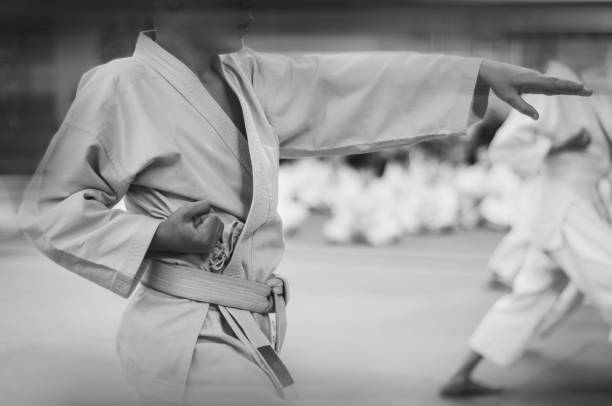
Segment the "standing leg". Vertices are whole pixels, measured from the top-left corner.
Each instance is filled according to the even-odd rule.
[[[541,337],[547,337],[560,325],[568,318],[570,314],[582,304],[584,300],[584,295],[580,290],[576,284],[570,281],[563,291],[560,295],[552,310],[542,322],[539,327],[537,334]]]
[[[460,367],[453,375],[446,384],[444,384],[440,391],[441,396],[450,398],[495,395],[501,393],[501,389],[497,388],[493,388],[479,383],[472,379],[473,372],[483,359],[483,356],[472,350],[469,350],[467,355]]]
[[[578,201],[568,210],[562,231],[563,241],[562,247],[551,252],[551,257],[560,264],[571,279],[586,296],[591,299],[600,310],[606,322],[612,325],[612,225],[604,221],[597,213],[593,206],[588,201]]]
[[[566,281],[565,274],[555,271],[556,267],[542,251],[532,247],[528,251],[524,265],[515,280],[513,292],[500,298],[489,311],[470,339],[470,352],[457,371],[441,389],[441,395],[447,397],[475,396],[497,394],[498,390],[473,382],[472,373],[484,358],[502,366],[507,366],[521,358],[530,340],[536,333],[540,324],[553,307]]]

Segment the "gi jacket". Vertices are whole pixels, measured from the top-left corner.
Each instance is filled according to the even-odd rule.
[[[222,74],[240,101],[247,133],[244,137],[206,90],[194,72],[144,34],[140,34],[133,57],[116,60],[88,71],[80,82],[74,102],[49,147],[25,195],[21,216],[25,234],[51,259],[70,270],[124,297],[128,297],[153,260],[201,268],[204,259],[194,254],[152,258],[146,251],[159,223],[184,203],[207,199],[215,210],[246,223],[225,275],[265,282],[280,262],[284,247],[281,220],[277,214],[279,158],[297,158],[306,156],[356,153],[409,144],[439,136],[464,133],[472,113],[473,97],[480,63],[479,59],[408,53],[383,53],[288,56],[258,53],[248,48],[221,57]],[[134,378],[154,382],[153,391],[164,388],[179,396],[184,388],[194,344],[208,309],[206,304],[170,297],[160,298],[144,287],[128,308],[124,320],[143,334],[131,348],[128,342],[138,337],[123,337],[125,356],[133,367]],[[112,208],[121,198],[125,198],[127,213]]]

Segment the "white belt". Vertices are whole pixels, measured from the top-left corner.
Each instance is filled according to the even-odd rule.
[[[236,336],[245,346],[255,361],[268,375],[283,398],[291,397],[291,386],[294,382],[288,370],[278,356],[285,337],[287,323],[285,306],[288,299],[288,284],[285,278],[274,275],[268,281],[280,280],[283,284],[283,294],[275,294],[269,284],[231,277],[181,265],[169,264],[153,260],[151,265],[143,277],[142,283],[151,288],[173,296],[217,305]],[[273,344],[259,327],[251,312],[263,314],[275,313],[275,328],[271,333]]]

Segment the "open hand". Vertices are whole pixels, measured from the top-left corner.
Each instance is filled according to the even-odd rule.
[[[535,120],[539,119],[539,115],[535,108],[526,102],[520,95],[525,93],[551,95],[567,95],[590,96],[593,92],[585,88],[583,84],[567,80],[547,76],[533,70],[518,66],[489,60],[485,60],[481,66],[479,74],[479,79],[483,80],[499,98],[520,112],[531,117]]]
[[[211,252],[215,244],[221,237],[224,227],[222,221],[212,211],[209,203],[205,201],[201,201],[187,204],[178,209],[159,225],[153,238],[149,250],[158,251],[174,252],[186,254],[207,254]]]

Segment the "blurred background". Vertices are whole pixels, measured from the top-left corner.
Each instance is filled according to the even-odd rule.
[[[555,35],[566,32],[612,33],[612,2],[606,1],[449,0],[382,0],[374,2],[363,0],[268,0],[259,2],[254,27],[246,43],[257,50],[281,52],[314,52],[400,50],[446,53],[491,58],[543,70],[551,55]],[[142,1],[5,1],[0,2],[0,208],[0,235],[16,236],[14,212],[25,177],[32,172],[72,101],[80,76],[93,66],[131,54],[138,31],[153,27]],[[510,223],[513,203],[506,198],[512,195],[517,182],[507,170],[497,168],[491,172],[484,149],[507,114],[506,108],[492,100],[486,121],[472,130],[469,137],[451,138],[420,145],[412,150],[363,155],[339,160],[313,161],[285,166],[281,180],[283,195],[281,210],[289,233],[296,233],[310,210],[324,210],[331,214],[344,208],[341,200],[332,202],[326,190],[340,182],[351,186],[341,188],[348,196],[368,187],[378,187],[379,177],[386,174],[385,183],[402,183],[411,190],[411,198],[403,201],[403,229],[387,230],[387,235],[370,238],[372,244],[388,244],[407,233],[449,231],[458,227],[469,228],[485,225],[504,228]],[[345,235],[341,218],[327,227],[326,238],[339,243],[363,237],[358,229]],[[323,175],[306,190],[294,190],[295,181],[313,171]],[[371,206],[380,203],[363,201],[363,207],[353,208],[361,212],[373,212]]]
[[[331,399],[333,404],[438,404],[435,387],[451,371],[444,367],[458,361],[470,330],[498,293],[484,290],[490,253],[512,223],[520,204],[521,173],[490,161],[486,148],[509,112],[492,97],[485,121],[470,129],[468,136],[431,141],[408,149],[330,159],[312,159],[281,163],[280,206],[288,240],[288,257],[282,267],[295,281],[292,325],[287,347],[289,363],[318,403]],[[131,54],[138,32],[153,27],[142,1],[86,1],[0,0],[0,300],[0,404],[78,404],[112,392],[115,404],[134,398],[121,381],[111,345],[124,302],[56,267],[28,246],[21,238],[15,218],[21,192],[71,103],[81,74],[96,65]],[[490,58],[544,70],[559,35],[578,32],[612,39],[612,1],[491,0],[261,0],[247,44],[256,50],[278,52],[411,51],[443,53]],[[586,308],[546,348],[543,355],[530,359],[516,372],[489,370],[489,376],[519,388],[496,404],[612,404],[612,358],[605,344],[605,329],[592,310]],[[355,341],[348,344],[336,335],[348,329],[359,332]],[[402,356],[398,358],[370,351],[372,343]],[[369,372],[354,361],[356,352],[369,362]],[[364,320],[386,330],[361,331]],[[384,272],[388,285],[372,279],[371,273]],[[339,320],[325,311],[330,307],[347,316]],[[35,382],[39,390],[26,390],[24,382]],[[316,280],[327,279],[327,287],[322,290]],[[557,378],[545,378],[552,369],[558,371]],[[312,332],[325,332],[325,341]],[[347,289],[344,278],[354,281]],[[367,309],[355,315],[355,307]]]

